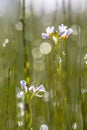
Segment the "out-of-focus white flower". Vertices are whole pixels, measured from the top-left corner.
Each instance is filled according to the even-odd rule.
[[[28,89],[26,85],[26,81],[24,80],[22,80],[20,81],[21,87],[26,93]]]
[[[9,40],[10,39],[6,38],[3,43],[3,47],[6,47],[9,42]]]
[[[26,81],[25,80],[21,80],[20,83],[22,87],[26,86]]]
[[[47,92],[46,91],[42,83],[41,85],[37,87],[33,86],[27,87],[26,85],[26,81],[24,80],[22,80],[20,81],[21,87],[26,94],[28,91],[32,94],[31,97],[31,98],[35,96],[42,97],[43,97],[43,95],[39,95],[39,93]]]
[[[46,92],[46,91],[43,85],[41,84],[40,86],[36,87],[32,86],[27,89],[31,92],[33,93],[31,94],[35,94],[35,96],[41,97],[43,96],[38,94],[41,92]]]

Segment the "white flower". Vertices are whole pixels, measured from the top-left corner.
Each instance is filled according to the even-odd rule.
[[[64,26],[64,24],[62,24],[58,26],[59,35],[61,35],[66,31],[67,27],[68,26]]]
[[[26,81],[25,80],[21,80],[20,82],[22,90],[23,89],[26,93],[27,91]]]
[[[58,26],[58,29],[60,38],[68,38],[73,32],[73,30],[71,28],[67,29],[67,26],[65,26],[62,24]]]
[[[53,25],[52,27],[48,26],[46,30],[46,33],[49,35],[56,32],[56,31]]]
[[[42,97],[44,95],[39,95],[39,93],[47,92],[46,91],[42,83],[41,85],[37,87],[33,86],[27,87],[26,85],[26,81],[24,80],[22,80],[20,81],[21,87],[25,93],[30,92],[32,94],[31,97],[31,98],[35,96]]]
[[[42,33],[42,37],[43,39],[47,39],[51,36],[49,35],[56,33],[56,30],[53,25],[51,28],[49,25],[46,29],[46,33]]]
[[[33,93],[31,94],[35,94],[35,96],[41,97],[43,96],[38,94],[41,92],[46,92],[46,91],[43,85],[41,85],[37,87],[32,86],[27,89],[31,92]]]

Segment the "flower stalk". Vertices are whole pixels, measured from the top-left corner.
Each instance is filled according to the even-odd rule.
[[[60,81],[61,79],[61,68],[62,68],[61,64],[62,66],[61,61],[61,55],[60,57],[61,53],[60,50],[61,40],[63,39],[64,40],[68,38],[73,32],[73,30],[71,28],[67,29],[67,25],[66,27],[64,24],[60,24],[62,25],[59,25],[57,30],[53,27],[55,26],[50,27],[48,26],[46,30],[46,33],[42,33],[42,38],[45,39],[51,39],[54,43],[57,49],[58,54],[57,52],[58,58],[58,65],[57,70],[59,78]]]
[[[55,58],[54,67],[55,65],[55,73],[53,74],[54,78],[53,76],[54,81],[53,86],[53,102],[55,109],[54,116],[52,117],[53,119],[53,129],[58,130],[56,129],[60,129],[64,130],[64,126],[66,121],[65,120],[65,113],[67,113],[66,107],[67,109],[68,107],[68,105],[66,95],[64,91],[63,85],[62,82],[62,66],[61,51],[61,43],[62,45],[61,41],[64,40],[66,40],[73,32],[73,31],[70,27],[68,30],[67,26],[66,26],[63,24],[62,24],[58,26],[57,30],[53,27],[55,26],[49,27],[47,27],[46,32],[47,33],[42,33],[42,38],[45,39],[49,39],[53,41],[55,49],[54,52],[56,54],[54,58]]]
[[[45,93],[46,91],[42,83],[41,85],[37,87],[33,86],[28,87],[26,81],[25,80],[21,80],[20,82],[21,88],[24,94],[25,100],[25,124],[26,130],[29,130],[31,128],[32,124],[32,104],[31,100],[36,96],[41,98],[42,96],[43,98],[43,94],[38,94],[41,93]]]
[[[28,83],[29,84],[30,84],[30,80],[29,71],[29,62],[27,54],[27,52],[26,48],[27,48],[25,35],[26,35],[25,21],[25,0],[23,0],[23,8],[22,17],[23,15],[22,21],[23,27],[22,32],[23,38],[23,42],[24,56],[24,75],[25,79]]]

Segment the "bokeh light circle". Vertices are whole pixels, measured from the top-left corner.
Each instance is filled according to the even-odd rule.
[[[49,54],[51,52],[52,48],[53,47],[49,44],[51,43],[46,42],[42,42],[44,43],[41,43],[40,48],[40,52],[43,54]]]
[[[40,51],[39,48],[33,48],[32,51],[32,55],[34,59],[39,59],[43,56],[42,55]]]
[[[40,127],[40,130],[49,130],[47,125],[46,124],[42,124]]]
[[[18,31],[22,31],[23,27],[23,23],[20,21],[16,23],[16,30]]]

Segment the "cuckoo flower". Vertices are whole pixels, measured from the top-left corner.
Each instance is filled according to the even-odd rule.
[[[61,39],[65,39],[69,37],[73,32],[73,30],[71,28],[67,29],[67,26],[65,26],[62,24],[58,26],[58,30],[59,38]]]
[[[31,93],[31,97],[38,96],[38,97],[42,97],[43,96],[38,94],[41,92],[46,92],[46,91],[43,85],[41,83],[41,85],[37,87],[33,86],[27,87],[26,85],[26,81],[24,80],[22,80],[20,81],[21,87],[26,94],[28,91]]]
[[[60,36],[61,35],[66,31],[67,27],[68,26],[65,26],[62,24],[58,26],[58,31]]]
[[[29,91],[33,93],[38,92],[36,91],[41,92],[46,92],[46,91],[43,85],[39,85],[41,86],[35,87],[33,86],[29,87]]]
[[[20,83],[22,90],[22,92],[25,98],[25,104],[27,105],[24,105],[28,107],[25,107],[25,120],[27,125],[28,123],[27,129],[30,129],[31,128],[32,120],[32,109],[31,102],[32,98],[36,96],[41,98],[42,96],[43,98],[43,95],[38,93],[41,93],[46,92],[46,91],[43,85],[41,83],[41,85],[37,87],[33,86],[28,87],[26,84],[27,84],[25,80],[21,80]]]
[[[41,84],[40,86],[36,87],[32,86],[28,88],[30,89],[28,89],[31,93],[35,95],[36,96],[41,97],[43,96],[38,94],[42,92],[46,92],[46,91],[43,85]]]
[[[58,71],[59,78],[61,81],[61,61],[60,62],[61,59],[61,55],[60,48],[61,50],[60,45],[61,45],[60,42],[61,44],[61,39],[67,39],[73,32],[74,31],[70,28],[69,28],[63,24],[59,25],[57,30],[53,27],[55,26],[49,27],[47,27],[46,32],[47,33],[42,33],[42,38],[45,39],[49,38],[49,39],[53,40],[55,45],[56,45],[58,51],[57,52],[58,57],[60,60],[58,61],[59,63],[57,71]]]
[[[46,30],[46,33],[42,33],[42,38],[45,39],[49,38],[54,34],[57,32],[55,28],[53,27],[55,26],[50,27],[49,25]]]
[[[24,80],[22,80],[20,81],[21,87],[22,88],[24,92],[28,92],[27,91],[26,81]]]
[[[67,26],[66,26],[63,24],[62,24],[58,26],[58,30],[55,29],[54,26],[50,27],[48,26],[46,30],[46,33],[42,33],[42,38],[45,39],[52,38],[50,39],[54,40],[54,42],[59,41],[59,39],[67,39],[73,32],[73,31],[70,27],[68,30]]]

